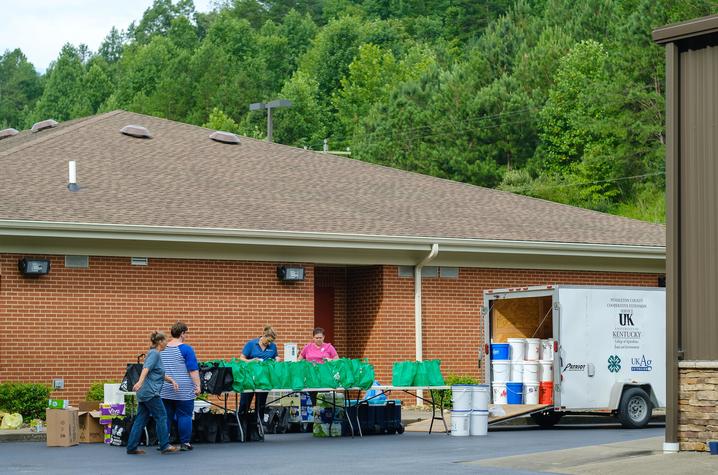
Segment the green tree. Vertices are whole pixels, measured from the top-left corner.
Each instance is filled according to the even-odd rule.
[[[240,133],[240,126],[230,117],[217,107],[215,107],[212,111],[209,116],[208,122],[203,125],[203,127],[215,130],[237,133]]]
[[[76,48],[69,44],[65,44],[62,49],[57,60],[52,64],[47,73],[46,84],[42,95],[37,102],[32,115],[34,121],[42,120],[50,118],[61,121],[92,114],[92,108],[85,90],[85,71],[80,54]]]
[[[98,51],[99,55],[104,58],[107,63],[113,64],[120,60],[123,52],[125,40],[125,36],[124,32],[118,30],[113,26],[110,31],[101,44]]]
[[[107,72],[108,65],[101,65],[103,61],[95,61],[89,68],[83,79],[85,93],[91,110],[94,112],[98,111],[103,103],[105,102],[112,92],[113,86],[111,79]]]
[[[314,149],[321,149],[322,140],[328,135],[327,121],[331,120],[319,97],[319,83],[304,72],[298,71],[284,86],[279,96],[291,100],[293,104],[291,108],[283,109],[277,109],[274,113],[274,126],[273,139],[278,142]],[[261,129],[266,135],[266,127],[264,126],[265,114],[254,113],[252,118],[245,125],[245,133],[250,133],[254,130]]]
[[[367,115],[374,104],[388,100],[390,94],[399,84],[409,80],[416,79],[435,64],[435,58],[429,49],[419,47],[413,48],[403,61],[398,61],[390,50],[385,50],[374,44],[368,43],[360,46],[356,57],[350,65],[347,76],[341,79],[341,89],[336,92],[332,99],[332,103],[337,112],[336,117],[342,125],[344,133],[348,139],[352,137],[360,121]]]
[[[19,48],[0,55],[0,128],[10,127],[23,128],[28,113],[42,93],[42,87],[40,79],[33,66]]]
[[[127,34],[131,37],[139,44],[148,44],[154,36],[158,35],[165,36],[171,30],[173,21],[178,18],[183,17],[189,20],[194,14],[194,5],[192,0],[177,0],[176,4],[171,0],[154,0],[153,5],[145,11],[141,20],[137,24],[133,23],[129,26]]]
[[[596,87],[604,85],[609,79],[606,67],[608,56],[602,44],[590,40],[576,45],[567,56],[563,58],[556,74],[554,87],[550,90],[548,99],[540,114],[540,133],[543,146],[542,157],[544,168],[559,172],[580,161],[583,156],[586,145],[594,140],[591,127],[593,122],[606,120],[606,113],[601,102],[596,101],[593,93]]]

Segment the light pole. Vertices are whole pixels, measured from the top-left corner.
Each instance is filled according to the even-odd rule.
[[[267,109],[267,141],[272,142],[273,131],[272,114],[272,109],[284,107],[291,107],[293,103],[289,100],[284,99],[280,99],[265,103],[251,103],[248,110],[253,111]]]

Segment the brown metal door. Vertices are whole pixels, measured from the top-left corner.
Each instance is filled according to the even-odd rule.
[[[334,337],[333,333],[334,325],[334,289],[327,287],[316,287],[314,295],[314,323],[315,327],[322,327],[325,331],[325,341],[334,344]]]

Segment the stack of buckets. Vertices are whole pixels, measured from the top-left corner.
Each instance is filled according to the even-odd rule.
[[[488,429],[489,404],[490,400],[490,389],[488,385],[453,385],[452,390],[451,436],[482,436],[487,435]]]
[[[494,404],[551,404],[553,400],[553,339],[521,338],[507,338],[508,343],[491,343],[492,359],[492,388]]]

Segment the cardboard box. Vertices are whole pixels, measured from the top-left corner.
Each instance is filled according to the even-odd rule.
[[[46,409],[47,446],[60,447],[66,447],[78,445],[79,441],[79,417],[77,408],[69,407],[65,409]]]
[[[99,409],[100,402],[98,401],[80,401],[78,407],[80,413],[85,412],[94,411],[98,411]]]
[[[49,399],[48,402],[48,408],[53,409],[65,409],[69,407],[70,406],[69,401],[70,400],[54,399]]]
[[[100,422],[100,417],[101,415],[99,411],[81,411],[78,413],[79,417],[79,443],[102,443],[104,440],[104,429]]]

